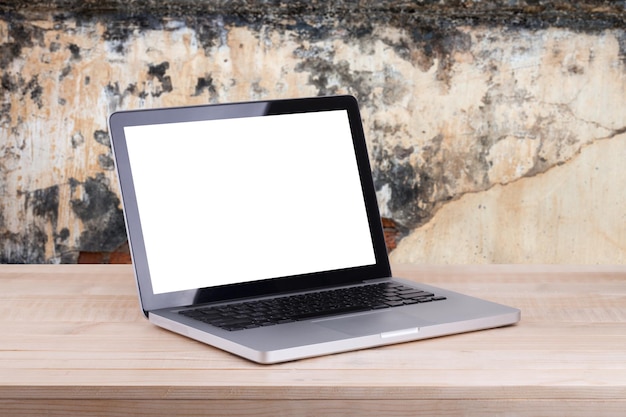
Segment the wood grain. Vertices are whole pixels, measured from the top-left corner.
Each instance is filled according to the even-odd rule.
[[[516,326],[433,339],[268,366],[258,365],[156,327],[145,320],[139,308],[131,266],[125,265],[0,265],[0,415],[152,415],[331,416],[478,415],[621,416],[626,404],[626,266],[394,266],[395,274],[515,306],[522,310],[522,321]]]

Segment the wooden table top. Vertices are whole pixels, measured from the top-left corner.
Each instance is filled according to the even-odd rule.
[[[626,266],[540,266],[518,265],[462,266],[393,266],[396,275],[521,308],[522,322],[514,326],[272,365],[259,365],[154,326],[140,312],[131,265],[0,265],[0,415],[139,415],[350,416],[459,415],[516,415],[623,416],[626,412]]]

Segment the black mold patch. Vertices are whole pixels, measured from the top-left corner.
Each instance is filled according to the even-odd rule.
[[[123,214],[118,197],[110,188],[107,180],[101,173],[93,177],[88,178],[85,182],[71,181],[72,194],[76,193],[78,187],[82,187],[82,199],[72,199],[70,203],[73,211],[83,223],[84,229],[80,236],[79,251],[111,252],[125,242],[126,236]]]
[[[46,263],[45,254],[45,246],[47,242],[47,237],[44,231],[37,227],[30,227],[21,234],[6,232],[0,234],[0,264],[37,264]]]
[[[21,93],[22,98],[28,98],[35,102],[39,108],[43,108],[43,89],[39,83],[37,74],[27,82],[19,75],[11,75],[5,72],[2,76],[0,83],[1,87],[0,93],[2,94],[0,97],[4,97],[7,94],[16,94]]]
[[[80,47],[75,44],[70,44],[68,47],[71,53],[71,58],[74,60],[81,60]]]
[[[113,170],[115,165],[114,166],[114,161],[111,154],[102,154],[98,155],[98,163],[101,168],[105,170]]]
[[[11,77],[8,73],[3,73],[1,80],[1,85],[3,92],[12,93],[17,92],[20,88],[20,81],[16,76]]]
[[[386,187],[390,197],[386,204],[390,216],[404,231],[421,226],[431,219],[437,209],[441,204],[455,197],[448,191],[455,189],[454,184],[459,179],[453,173],[455,167],[448,166],[446,156],[442,147],[443,135],[438,135],[430,139],[427,145],[420,149],[411,146],[406,148],[399,146],[389,149],[384,146],[384,136],[394,136],[397,130],[394,126],[382,125],[375,125],[373,129],[381,135],[371,148],[372,168],[375,187],[377,193]],[[416,154],[420,156],[420,160],[429,161],[427,165],[421,166],[416,165],[410,158]],[[470,161],[465,163],[469,165],[480,163],[470,157]],[[482,177],[475,180],[480,186],[484,186]]]
[[[94,133],[94,140],[100,144],[105,146],[110,149],[111,148],[110,139],[108,133],[108,132],[101,130],[96,130]]]
[[[122,91],[120,88],[119,83],[115,82],[116,83],[108,84],[104,89],[105,95],[109,102],[109,109],[115,110],[122,107],[124,101],[127,97],[132,96],[137,96],[141,98],[147,97],[147,94],[144,92],[139,94],[136,84],[130,84]]]
[[[388,0],[336,0],[332,2],[325,0],[258,1],[244,0],[217,1],[195,0],[165,0],[156,2],[152,0],[133,0],[121,6],[119,0],[101,0],[97,2],[69,2],[65,0],[17,0],[0,4],[0,12],[16,16],[20,13],[53,12],[62,20],[73,16],[85,19],[100,19],[106,22],[105,40],[124,43],[134,30],[163,29],[163,21],[155,16],[181,19],[202,20],[210,24],[206,26],[213,29],[216,15],[226,24],[260,28],[264,24],[299,30],[312,36],[328,22],[337,21],[344,27],[353,27],[360,33],[366,33],[370,24],[397,25],[398,19],[403,21],[402,27],[410,28],[424,24],[463,26],[471,25],[498,26],[509,28],[543,29],[549,27],[561,27],[581,31],[598,31],[624,28],[626,24],[623,1],[582,0],[578,1],[564,0],[498,0],[482,1],[460,0],[428,0],[410,1]],[[216,38],[208,30],[205,39],[208,43]],[[122,26],[133,26],[133,30],[125,31]],[[121,27],[115,22],[125,22]]]
[[[22,46],[16,43],[5,43],[0,45],[0,68],[4,69],[8,67],[8,66],[15,58],[19,57],[21,52]]]
[[[377,164],[373,171],[374,185],[378,192],[385,186],[389,187],[392,197],[387,206],[391,213],[393,219],[403,227],[409,229],[421,224],[430,218],[434,203],[431,198],[435,184],[426,172],[416,172],[413,166],[407,161],[398,160],[384,150],[376,156]]]
[[[43,103],[42,99],[43,89],[39,84],[37,74],[27,84],[23,93],[25,95],[30,93],[30,99],[37,104],[39,109],[43,108]]]
[[[53,229],[56,229],[58,220],[59,200],[59,186],[55,185],[47,188],[36,190],[26,194],[25,202],[27,207],[31,207],[34,215],[51,222]]]
[[[390,199],[387,203],[387,208],[390,212],[391,218],[405,231],[425,223],[432,215],[433,209],[437,203],[435,193],[437,182],[427,170],[418,170],[411,164],[410,156],[416,152],[415,147],[404,148],[398,145],[389,151],[382,142],[373,144],[371,153],[374,184],[377,192],[387,187],[390,193]],[[396,126],[375,124],[374,129],[383,136],[379,140],[384,141],[384,136],[392,136],[398,131]]]
[[[157,89],[156,91],[152,92],[152,96],[158,97],[165,92],[169,92],[173,91],[172,81],[170,76],[164,75],[169,67],[169,62],[164,62],[157,65],[149,65],[148,75],[153,78],[157,78],[157,79],[161,84],[161,89]]]
[[[126,50],[126,45],[135,32],[139,32],[147,30],[164,30],[162,19],[158,17],[153,12],[147,11],[142,15],[126,14],[121,14],[113,15],[105,14],[103,17],[105,22],[106,28],[103,34],[103,40],[109,44],[114,53],[125,54]],[[97,8],[93,8],[92,11],[97,13]]]
[[[63,228],[60,232],[53,234],[54,243],[55,247],[55,251],[57,255],[57,262],[64,264],[72,264],[77,262],[78,256],[78,252],[70,248],[67,241],[70,236],[70,232],[67,228]]]
[[[427,46],[427,42],[422,42],[422,46],[427,49],[438,50],[444,55],[448,55],[454,52],[468,52],[471,48],[471,38],[469,34],[459,31],[454,28],[428,28],[427,30],[429,34],[433,34],[431,38],[432,39],[431,46]],[[423,35],[424,31],[423,30],[416,40],[419,44],[421,41],[418,39]],[[415,39],[416,32],[413,33]]]
[[[149,65],[149,68],[148,73],[150,76],[157,77],[159,81],[162,81],[165,76],[167,69],[169,69],[169,61],[168,63],[167,61],[157,65]]]
[[[106,86],[104,88],[105,95],[109,102],[109,109],[113,111],[123,106],[123,103],[127,97],[136,97],[142,100],[150,96],[156,97],[160,96],[164,93],[173,91],[173,87],[170,76],[159,76],[161,70],[159,65],[155,68],[156,73],[152,77],[157,79],[157,81],[161,81],[161,84],[156,86],[152,86],[152,90],[147,90],[146,87],[151,85],[151,83],[143,83],[143,88],[139,88],[135,83],[128,84],[126,88],[122,90],[118,82],[110,83]]]
[[[0,106],[0,126],[6,126],[10,125],[11,121],[10,110],[11,112],[11,104],[9,103],[2,103]]]
[[[213,17],[205,15],[206,16],[195,18],[187,17],[186,20],[187,25],[195,28],[196,37],[205,51],[208,51],[215,46],[219,45],[224,31],[223,22],[213,16]]]
[[[121,19],[120,20],[114,19],[107,24],[104,32],[102,36],[104,41],[114,43],[123,43],[129,40],[132,33],[134,29],[131,24],[128,24]]]
[[[471,48],[471,36],[453,27],[446,25],[442,27],[434,25],[421,25],[413,28],[409,31],[410,38],[392,42],[385,40],[396,52],[399,57],[411,62],[425,72],[430,70],[432,66],[438,63],[437,79],[449,85],[451,75],[450,73],[454,64],[454,54],[457,52],[468,52]],[[419,54],[412,54],[411,51],[419,51]]]
[[[208,91],[209,96],[212,101],[217,100],[218,97],[216,88],[213,82],[213,77],[209,74],[204,77],[199,77],[196,84],[195,89],[193,96],[198,96],[203,95],[204,91]]]
[[[94,133],[94,140],[100,144],[108,148],[108,152],[98,156],[98,162],[100,167],[105,170],[114,170],[114,161],[112,156],[112,152],[110,140],[108,132],[101,130],[96,130]]]
[[[626,31],[621,31],[617,37],[619,46],[619,55],[622,62],[626,67]]]
[[[72,69],[69,65],[65,67],[64,67],[59,76],[59,81],[62,81],[65,77],[71,73]]]
[[[73,149],[76,149],[83,144],[84,144],[84,139],[83,135],[79,132],[76,132],[71,138],[71,144]]]
[[[325,54],[318,55],[314,52],[311,54],[304,55],[304,59],[296,65],[295,72],[306,72],[310,73],[308,82],[317,88],[319,96],[332,95],[337,94],[341,88],[349,88],[351,94],[357,97],[362,105],[368,104],[371,100],[371,95],[373,87],[372,82],[372,73],[365,71],[357,71],[351,70],[350,65],[347,61],[341,61],[337,63],[332,62]],[[296,51],[296,55],[303,53]]]
[[[31,214],[34,220],[27,226],[27,230],[22,233],[5,232],[0,239],[0,263],[75,263],[77,258],[77,252],[70,249],[67,241],[71,235],[67,227],[57,232],[59,212],[59,204],[60,186],[55,186],[17,194],[24,197],[24,211]],[[48,230],[48,223],[52,229],[51,234],[53,239],[54,251],[51,258],[46,258],[46,248],[49,238],[45,231]]]
[[[300,38],[306,39],[315,42],[328,38],[328,35],[337,27],[335,22],[326,19],[322,16],[294,15],[296,19],[296,23],[294,24],[287,23],[282,29],[296,32]],[[352,25],[343,25],[343,27],[349,27]]]
[[[56,237],[59,239],[63,240],[67,240],[69,238],[70,234],[69,229],[65,228],[63,228],[57,235]]]
[[[36,26],[25,22],[23,18],[16,14],[2,15],[0,13],[0,17],[7,22],[8,36],[5,38],[11,41],[0,44],[0,68],[5,69],[9,66],[12,61],[20,56],[23,48],[28,48],[37,45],[43,46],[44,42],[44,30]]]

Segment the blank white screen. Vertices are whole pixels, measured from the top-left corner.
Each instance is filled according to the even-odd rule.
[[[154,294],[374,264],[375,259],[346,110],[127,127],[124,129]]]

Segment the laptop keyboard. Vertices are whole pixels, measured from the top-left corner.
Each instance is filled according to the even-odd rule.
[[[280,297],[268,299],[196,308],[180,311],[182,315],[231,331],[248,329],[354,312],[358,312],[390,308],[412,304],[438,301],[447,299],[429,292],[423,291],[394,282],[385,282],[375,284]]]

